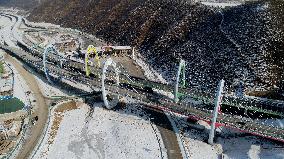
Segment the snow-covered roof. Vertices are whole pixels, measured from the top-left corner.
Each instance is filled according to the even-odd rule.
[[[98,51],[102,51],[106,48],[111,48],[115,50],[131,50],[132,49],[131,46],[103,46],[99,47],[95,47]]]
[[[106,48],[112,48],[114,50],[132,50],[132,47],[130,46],[97,46],[99,47],[95,47],[96,51],[100,52],[101,51],[105,51]],[[84,53],[88,52],[86,50],[82,50],[83,54]]]
[[[113,49],[118,50],[130,50],[133,49],[129,46],[111,46]]]

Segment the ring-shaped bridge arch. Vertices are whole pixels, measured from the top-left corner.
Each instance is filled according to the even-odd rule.
[[[116,65],[116,63],[110,58],[104,62],[104,65],[102,71],[102,80],[101,78],[102,85],[101,89],[102,91],[102,97],[105,105],[107,109],[111,109],[113,108],[119,103],[120,97],[117,93],[118,93],[118,90],[113,90],[115,95],[109,95],[106,89],[106,74],[110,67],[113,68],[113,69],[115,73],[115,86],[118,87],[120,82],[119,81],[119,77],[120,71]],[[111,96],[113,97],[110,97]]]
[[[46,77],[49,82],[49,83],[54,84],[54,82],[60,81],[62,78],[62,76],[59,72],[58,76],[59,76],[57,80],[54,81],[50,78],[52,78],[50,75],[50,70],[48,68],[48,64],[52,64],[55,63],[57,68],[61,68],[60,69],[63,67],[63,63],[65,59],[61,56],[60,57],[59,53],[56,49],[54,45],[55,44],[49,44],[45,49],[43,55],[43,60],[44,72]],[[49,55],[53,57],[48,57]],[[47,61],[51,59],[51,63],[50,61]]]
[[[87,49],[87,53],[85,55],[85,68],[86,76],[90,76],[90,67],[88,63],[89,63],[89,59],[90,59],[92,55],[95,55],[95,61],[92,61],[96,63],[96,65],[95,66],[99,68],[100,66],[100,61],[97,50],[93,45],[89,45]]]

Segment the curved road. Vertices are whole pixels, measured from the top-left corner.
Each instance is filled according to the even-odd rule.
[[[39,140],[44,129],[44,127],[48,117],[48,104],[43,95],[38,85],[36,80],[33,75],[23,68],[23,66],[16,61],[16,60],[9,56],[7,56],[6,60],[13,64],[13,65],[21,75],[31,90],[36,100],[37,109],[36,110],[35,114],[39,117],[37,122],[36,123],[31,129],[31,133],[27,139],[25,139],[25,140],[20,151],[17,156],[18,159],[24,158],[28,158],[30,154],[33,150],[36,145],[37,145],[38,141]]]
[[[13,65],[21,75],[31,90],[36,100],[37,110],[36,108],[35,115],[39,117],[38,120],[34,126],[30,129],[30,133],[29,135],[25,140],[22,146],[17,155],[17,158],[21,159],[22,158],[28,158],[30,154],[31,153],[38,142],[44,129],[45,124],[47,120],[48,114],[48,104],[40,90],[40,89],[37,84],[37,82],[33,75],[29,72],[23,68],[22,64],[21,64],[10,56],[6,55],[6,60],[13,64]],[[18,47],[12,41],[13,37],[16,36],[17,28],[15,28],[15,26],[19,26],[21,22],[16,21],[20,18],[11,17],[12,21],[9,22],[11,23],[6,23],[4,27],[0,30],[0,34],[3,39],[8,45],[14,47]],[[7,14],[5,18],[7,18]]]

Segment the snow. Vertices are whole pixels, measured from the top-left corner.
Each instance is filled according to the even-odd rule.
[[[65,112],[53,144],[49,144],[48,140],[50,136],[51,128],[51,124],[54,120],[54,110],[51,111],[51,119],[47,129],[47,135],[45,135],[42,143],[36,152],[34,158],[160,158],[162,153],[166,159],[166,151],[162,142],[161,137],[154,125],[150,123],[146,114],[141,110],[139,105],[132,104],[128,104],[128,108],[123,110],[111,111],[102,108],[102,104],[96,103],[94,107],[93,113],[88,106],[84,105],[78,109]],[[202,130],[194,129],[188,122],[185,117],[180,116],[176,114],[168,116],[173,125],[184,157],[200,159],[220,158],[221,155],[224,158],[273,158],[277,159],[284,158],[284,149],[275,143],[256,137],[245,135],[239,132],[231,132],[225,135],[223,128],[222,137],[216,137],[216,144],[212,146],[206,143],[208,135],[207,129]],[[135,58],[135,61],[144,69],[146,77],[155,81],[166,82],[161,76],[140,58]],[[0,32],[4,39],[11,47],[15,45],[10,39],[12,25],[9,19],[0,16],[0,24],[6,24]],[[42,91],[47,95],[66,95],[64,92],[45,83],[45,82],[37,78]],[[19,99],[26,100],[24,90],[29,89],[21,78],[16,72],[16,85],[21,86],[14,89]],[[218,6],[224,7],[229,4],[217,3]],[[283,120],[278,120],[279,125],[283,127]],[[215,5],[217,4],[208,2],[207,5]],[[37,25],[39,24],[29,22],[30,24]],[[47,23],[42,26],[50,26]]]
[[[1,16],[0,17],[0,24],[4,24],[6,25],[2,25],[2,27],[0,31],[1,40],[3,43],[3,39],[10,47],[13,47],[18,48],[16,44],[17,40],[18,41],[22,43],[25,44],[22,39],[22,34],[23,34],[19,29],[22,23],[22,19],[24,19],[20,16],[17,16],[18,20],[17,22],[15,17],[10,15],[6,15],[7,17]],[[9,17],[13,20],[10,20],[8,17]]]
[[[4,25],[3,25],[0,31],[0,35],[1,39],[3,39],[9,46],[13,47],[17,47],[14,43],[10,38],[12,37],[11,33],[11,29],[12,29],[14,22],[15,24],[15,20],[13,17],[13,21],[10,21],[9,18],[1,16],[0,19],[0,24],[6,24]]]
[[[202,4],[215,7],[222,7],[220,8],[231,7],[240,5],[243,3],[237,2],[224,3],[212,2],[201,2]]]
[[[53,87],[49,84],[48,83],[47,81],[44,81],[37,76],[34,76],[42,93],[43,95],[47,97],[54,96],[65,96],[67,95],[58,88]]]
[[[137,52],[135,52],[136,56],[135,54],[133,61],[134,59],[135,61],[144,71],[144,75],[145,75],[147,79],[150,79],[157,82],[167,83],[167,81],[159,74],[152,68],[147,64],[145,63],[141,57],[143,57]]]
[[[246,136],[248,137],[238,137],[219,141],[223,148],[224,153],[224,157],[225,159],[238,158],[248,158],[255,159],[259,158],[264,159],[272,159],[270,158],[277,159],[283,159],[284,157],[284,149],[276,145],[265,141],[261,142],[258,138],[250,136]]]
[[[275,127],[284,128],[283,122],[284,124],[284,119],[262,119],[258,121],[260,122],[258,123],[269,125],[271,125]]]
[[[175,114],[172,118],[178,128],[186,148],[186,149],[190,155],[189,158],[195,159],[199,159],[218,158],[222,156],[225,159],[236,159],[241,158],[255,159],[259,158],[264,159],[271,159],[269,158],[277,159],[284,158],[284,150],[283,145],[275,143],[265,139],[236,131],[230,129],[222,128],[222,130],[216,138],[215,145],[211,146],[210,144],[207,144],[208,134],[208,128],[201,129],[197,129],[192,126],[188,122],[186,117],[183,117],[177,114]]]
[[[245,137],[241,137],[242,133],[237,131],[237,132],[229,129],[223,128],[217,130],[223,134],[223,136],[236,136],[231,138],[220,137],[216,137],[217,142],[213,146],[207,143],[210,125],[194,125],[188,122],[186,117],[182,116],[178,114],[169,112],[165,112],[173,127],[177,137],[183,158],[198,159],[216,159],[221,157],[225,159],[240,159],[238,158],[247,159],[245,158],[254,159],[260,158],[263,159],[269,159],[273,158],[277,159],[284,158],[284,148],[275,148],[278,144],[266,140],[260,143],[260,138],[252,136]],[[152,70],[140,59],[139,63],[142,68],[150,75],[145,76],[151,80],[157,79],[157,73],[152,72]],[[273,123],[277,126],[283,126],[284,121],[280,120],[274,121],[266,120],[260,122]],[[173,94],[169,92],[165,92],[160,90],[153,90],[156,92],[160,93],[173,99]],[[195,105],[200,105],[201,103],[190,98],[187,98],[183,100],[191,103]],[[206,123],[200,121],[198,123]]]
[[[25,20],[27,24],[32,26],[35,27],[51,28],[59,28],[60,26],[61,25],[57,25],[49,23],[42,23],[44,22],[39,23],[31,22],[26,19]]]
[[[11,63],[7,62],[7,64],[10,64],[10,66],[14,73],[14,96],[22,101],[26,106],[29,105],[30,105],[30,101],[33,101],[35,99],[33,95],[31,94],[26,94],[26,92],[31,91],[26,82],[23,78],[18,72],[16,69]]]
[[[26,39],[28,39],[31,43],[36,44],[39,42],[37,41],[29,35],[27,34],[25,35]]]
[[[161,151],[166,159],[166,151],[162,142],[161,144],[161,149],[158,143],[159,139],[161,143],[161,137],[158,132],[158,140],[154,130],[157,131],[156,126],[151,125],[147,116],[138,105],[129,104],[127,109],[115,111],[110,111],[102,108],[102,103],[96,103],[92,112],[88,105],[83,105],[77,109],[65,112],[53,144],[48,145],[48,139],[50,130],[50,126],[49,126],[47,135],[45,137],[40,147],[33,158],[110,158],[114,158],[118,159],[123,158],[146,158],[152,159],[161,158]],[[54,116],[52,111],[51,116]]]

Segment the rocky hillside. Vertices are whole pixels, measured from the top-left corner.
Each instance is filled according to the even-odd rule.
[[[184,58],[188,63],[187,77],[190,85],[203,90],[214,90],[218,80],[225,79],[229,87],[242,80],[246,85],[247,91],[252,92],[260,91],[265,92],[273,90],[283,90],[283,77],[282,73],[284,69],[283,60],[284,53],[283,24],[283,1],[279,0],[252,2],[240,6],[224,9],[220,13],[216,8],[212,8],[196,3],[185,3],[184,1],[168,0],[92,0],[85,1],[76,0],[45,0],[40,6],[34,9],[29,19],[33,21],[42,21],[55,23],[63,26],[77,28],[94,34],[108,41],[118,43],[122,45],[134,45],[139,49],[141,54],[158,70],[166,77],[170,78],[175,76],[174,72],[176,68],[177,58]]]

